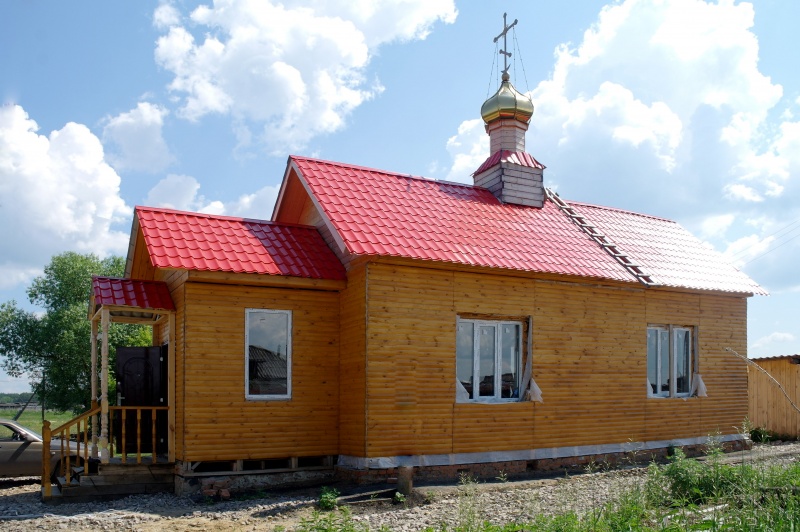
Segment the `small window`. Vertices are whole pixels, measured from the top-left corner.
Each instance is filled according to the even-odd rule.
[[[517,400],[519,397],[522,336],[522,324],[517,322],[457,319],[457,350],[456,354],[457,368],[457,379],[465,391],[470,401],[482,401],[487,402],[507,400]]]
[[[291,311],[280,310],[246,309],[246,335],[245,366],[246,398],[259,400],[282,399],[291,399]]]
[[[657,397],[685,397],[691,395],[693,371],[696,364],[693,339],[694,328],[682,326],[650,326],[647,330],[647,374],[651,395]]]

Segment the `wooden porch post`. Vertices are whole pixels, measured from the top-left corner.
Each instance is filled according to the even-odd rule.
[[[100,375],[101,383],[101,424],[100,447],[101,462],[105,464],[109,463],[110,458],[109,449],[109,424],[108,415],[109,411],[108,390],[108,340],[109,318],[109,310],[104,307],[101,311],[101,332],[102,336],[101,347],[101,371]]]
[[[98,379],[97,370],[97,344],[98,326],[96,317],[93,317],[91,323],[91,408],[93,409],[97,404],[97,383]],[[98,432],[99,428],[98,421],[98,417],[96,414],[91,417],[91,431],[92,435],[91,454],[92,458],[97,458],[98,448]]]
[[[176,432],[175,425],[175,410],[176,406],[175,391],[175,372],[176,362],[175,358],[176,348],[176,335],[175,312],[169,312],[168,317],[168,400],[168,463],[175,463]]]

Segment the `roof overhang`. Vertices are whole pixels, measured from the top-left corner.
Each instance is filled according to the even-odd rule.
[[[97,319],[102,309],[108,310],[114,322],[144,324],[154,324],[176,311],[167,284],[161,281],[150,281],[94,276],[92,280],[92,288],[89,301],[88,318],[92,320]]]

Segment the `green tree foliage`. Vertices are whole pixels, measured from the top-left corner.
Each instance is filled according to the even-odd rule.
[[[30,302],[42,308],[44,312],[30,312],[20,308],[14,300],[0,305],[0,365],[12,376],[30,375],[32,388],[50,409],[71,410],[77,412],[88,409],[91,403],[90,378],[91,325],[87,319],[88,303],[92,275],[111,276],[122,276],[124,272],[124,259],[116,256],[100,260],[96,255],[67,252],[53,257],[41,276],[34,279],[27,291]],[[149,327],[126,324],[112,324],[109,333],[109,367],[114,368],[115,347],[120,346],[142,346],[151,344],[151,333]]]

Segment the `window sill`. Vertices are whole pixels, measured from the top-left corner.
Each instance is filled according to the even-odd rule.
[[[692,395],[664,396],[659,396],[649,395],[646,399],[667,400],[683,399],[681,400],[700,398],[696,395]]]
[[[261,402],[282,402],[280,401],[286,402],[292,400],[291,396],[254,396],[246,395],[245,398],[246,401]]]
[[[456,404],[511,404],[520,402],[519,398],[505,398],[501,399],[491,399],[469,400],[456,400]]]

